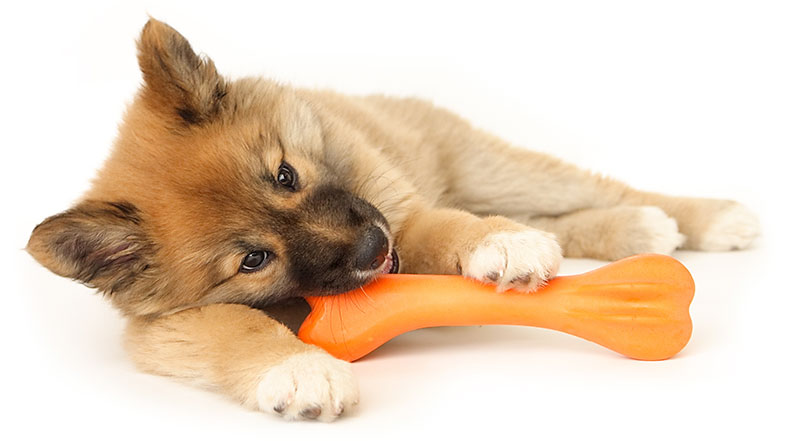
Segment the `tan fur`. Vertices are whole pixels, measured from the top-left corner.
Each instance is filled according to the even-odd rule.
[[[288,329],[258,311],[243,305],[217,304],[187,310],[153,319],[132,318],[127,327],[125,339],[126,347],[139,368],[147,372],[174,377],[183,381],[207,387],[219,389],[237,399],[250,408],[257,408],[256,386],[264,372],[287,357],[300,352],[314,349],[299,342]]]
[[[502,140],[474,128],[458,116],[423,101],[375,96],[354,98],[327,91],[294,89],[259,77],[229,81],[218,74],[212,62],[196,56],[182,36],[164,24],[152,19],[144,28],[139,44],[139,62],[146,82],[125,114],[113,151],[83,199],[74,209],[46,220],[33,233],[28,249],[41,263],[61,275],[77,278],[103,291],[130,320],[125,343],[136,364],[145,371],[170,376],[217,389],[249,406],[295,418],[333,418],[355,402],[354,382],[332,359],[322,370],[304,370],[286,361],[321,351],[299,341],[283,325],[248,305],[264,301],[264,288],[288,283],[287,240],[273,230],[253,227],[265,216],[259,210],[265,201],[286,211],[300,208],[313,189],[333,182],[378,208],[387,221],[403,272],[463,274],[468,263],[475,278],[497,280],[491,257],[474,260],[477,248],[490,253],[498,233],[517,233],[546,242],[554,254],[512,243],[503,245],[507,287],[534,289],[557,270],[559,244],[567,256],[615,259],[639,252],[670,252],[682,244],[689,249],[742,247],[758,233],[755,218],[740,209],[720,228],[719,217],[740,206],[733,202],[673,197],[639,192],[617,181],[593,174],[546,155],[512,147]],[[267,245],[279,257],[263,271],[239,274],[242,252],[231,243],[238,236]],[[256,184],[279,168],[281,161],[291,162],[303,184],[297,193],[268,193]],[[299,226],[332,241],[353,242],[358,236],[322,218],[299,221]],[[274,399],[270,384],[260,384],[269,371],[293,378],[298,388]],[[284,409],[281,399],[309,400]],[[556,234],[528,236],[534,226]],[[716,226],[729,236],[708,237]]]

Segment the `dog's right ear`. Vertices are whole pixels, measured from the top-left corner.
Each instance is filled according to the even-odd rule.
[[[211,59],[198,56],[184,37],[169,25],[151,18],[142,29],[138,45],[138,60],[144,79],[142,95],[152,111],[163,113],[165,117],[185,126],[201,124],[213,118],[219,111],[227,91],[225,79],[219,75]]]
[[[135,207],[126,203],[112,203],[86,200],[69,210],[46,219],[34,229],[26,249],[36,260],[56,274],[78,280],[89,286],[114,295],[132,289],[152,264],[153,248],[142,228],[142,221]]]

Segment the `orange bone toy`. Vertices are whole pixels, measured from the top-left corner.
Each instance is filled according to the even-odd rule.
[[[536,292],[528,293],[513,291],[498,293],[494,287],[458,276],[424,275],[387,275],[364,287],[341,295],[306,298],[312,310],[300,327],[298,335],[303,341],[319,346],[338,358],[349,361],[361,358],[395,336],[408,331],[426,327],[500,324],[533,326],[562,331],[594,342],[634,359],[645,360],[662,360],[674,356],[688,343],[692,328],[689,309],[694,293],[694,282],[688,270],[677,260],[664,255],[638,255],[609,264],[593,271],[578,275],[557,277]]]

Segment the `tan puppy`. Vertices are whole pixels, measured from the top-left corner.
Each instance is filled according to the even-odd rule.
[[[198,57],[184,38],[166,24],[151,19],[144,28],[137,48],[144,84],[125,115],[113,151],[87,194],[74,208],[45,220],[32,234],[27,250],[41,263],[59,275],[74,278],[103,292],[129,319],[126,347],[141,369],[218,389],[250,407],[291,417],[331,420],[358,401],[357,386],[348,365],[297,339],[292,333],[306,309],[303,294],[334,294],[359,287],[385,272],[459,274],[506,288],[533,290],[557,273],[562,254],[611,260],[642,252],[669,253],[679,247],[703,250],[726,250],[747,247],[758,233],[757,219],[736,202],[672,197],[640,192],[618,182],[592,174],[548,156],[514,148],[498,138],[475,129],[459,117],[422,101],[375,96],[351,97],[328,92],[293,89],[259,77],[230,80],[220,76],[211,61]]]

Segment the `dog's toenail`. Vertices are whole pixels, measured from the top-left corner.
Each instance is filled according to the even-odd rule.
[[[284,402],[280,402],[273,407],[273,410],[277,413],[282,414],[286,409],[286,403]]]
[[[526,275],[515,278],[511,283],[514,284],[518,284],[527,285],[529,284],[531,280],[531,276],[530,274],[526,274]]]
[[[305,409],[301,412],[301,416],[308,419],[315,419],[319,417],[322,411],[321,407],[317,406],[313,406]]]
[[[497,272],[491,272],[487,274],[486,273],[486,278],[494,282],[495,282],[500,278],[500,274]]]

